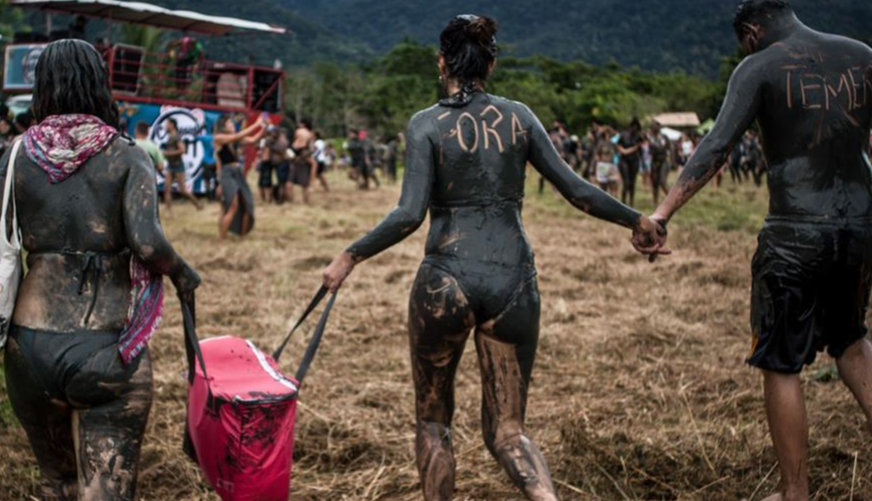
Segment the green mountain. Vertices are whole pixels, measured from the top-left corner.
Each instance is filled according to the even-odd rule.
[[[304,66],[316,61],[366,62],[385,54],[405,38],[431,45],[437,45],[440,30],[453,15],[471,12],[491,15],[501,23],[499,38],[504,54],[519,57],[540,55],[563,61],[582,60],[599,66],[614,62],[622,66],[662,72],[681,71],[711,78],[716,77],[722,56],[736,54],[737,43],[732,31],[732,19],[737,0],[346,0],[151,0],[168,8],[192,10],[214,15],[231,16],[282,25],[290,30],[289,35],[242,35],[216,39],[204,38],[209,58],[271,65],[278,59],[287,67]],[[872,42],[872,0],[791,0],[798,14],[811,27]],[[31,24],[40,25],[40,13],[31,13]]]
[[[499,39],[508,54],[520,56],[540,54],[563,60],[581,59],[594,64],[603,64],[614,61],[622,65],[661,71],[681,70],[708,76],[716,76],[721,56],[736,53],[736,42],[732,30],[732,17],[739,0],[499,0],[285,0],[273,0],[309,21],[325,27],[347,39],[361,43],[381,55],[406,37],[432,44],[437,42],[440,30],[453,15],[471,12],[492,15],[502,24]],[[795,10],[806,23],[814,28],[872,41],[872,3],[868,0],[792,0]]]

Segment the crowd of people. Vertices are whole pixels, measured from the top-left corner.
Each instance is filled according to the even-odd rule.
[[[555,148],[567,164],[581,176],[631,206],[635,205],[637,183],[640,177],[645,188],[650,190],[655,204],[670,191],[669,176],[682,168],[693,155],[704,136],[693,129],[684,132],[673,140],[665,134],[660,123],[652,121],[645,128],[638,118],[633,118],[628,127],[621,129],[594,119],[586,134],[580,137],[569,133],[566,126],[560,121],[555,121],[549,131],[549,136]],[[723,170],[729,170],[733,182],[740,183],[753,179],[757,186],[762,186],[766,168],[761,145],[756,132],[748,131],[743,139],[733,150],[729,164],[724,166]],[[541,178],[539,186],[540,194],[545,188],[545,179]],[[719,174],[717,185],[721,186]]]

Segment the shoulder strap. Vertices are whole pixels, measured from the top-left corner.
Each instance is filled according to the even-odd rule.
[[[332,294],[324,310],[314,332],[305,354],[296,373],[295,379],[302,385],[303,380],[318,350],[330,314],[336,299],[336,294]],[[291,330],[277,350],[273,354],[273,358],[277,363],[292,336],[314,310],[322,301],[328,293],[328,289],[322,286],[316,294],[300,318]]]
[[[195,301],[192,294],[190,303],[180,297],[179,298],[181,304],[184,327],[186,353],[188,364],[188,380],[189,384],[193,384],[195,373],[195,357],[199,363],[207,382],[208,380],[204,359],[198,338],[196,333],[195,312]]]
[[[17,215],[17,208],[15,202],[14,188],[15,182],[15,166],[21,144],[24,141],[20,139],[13,145],[8,161],[5,179],[5,184],[3,194],[3,202],[2,211],[0,211],[0,220],[3,224],[2,236],[4,243],[11,245],[15,245],[19,243]],[[8,236],[8,232],[5,231],[9,205],[12,205],[12,238],[15,242],[10,242]]]

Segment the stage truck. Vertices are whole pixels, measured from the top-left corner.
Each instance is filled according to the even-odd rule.
[[[272,123],[279,123],[282,118],[284,73],[281,69],[210,60],[196,36],[224,37],[253,33],[286,34],[285,28],[235,18],[211,16],[189,11],[171,10],[146,3],[111,0],[10,0],[9,6],[45,12],[45,30],[16,34],[12,43],[5,46],[3,92],[11,97],[8,102],[18,111],[28,107],[32,90],[36,63],[44,47],[53,40],[85,37],[88,20],[95,19],[108,23],[120,23],[155,27],[165,30],[159,52],[148,52],[145,47],[113,42],[107,37],[99,40],[87,39],[102,53],[109,71],[111,88],[119,107],[126,132],[132,137],[136,123],[143,121],[150,125],[150,138],[160,145],[167,140],[164,122],[171,118],[176,120],[186,148],[184,159],[189,189],[198,195],[208,192],[207,166],[214,163],[212,136],[213,125],[221,115],[229,114],[241,125],[255,121],[260,115],[268,115]],[[246,169],[252,166],[254,153],[253,149],[247,153]],[[59,17],[70,20],[69,24],[55,26]],[[158,189],[163,190],[163,179],[158,175]]]

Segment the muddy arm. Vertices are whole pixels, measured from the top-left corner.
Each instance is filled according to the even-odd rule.
[[[416,231],[424,222],[429,205],[435,173],[435,148],[431,140],[434,127],[431,119],[419,113],[412,119],[409,125],[404,177],[402,193],[398,204],[378,226],[361,239],[350,246],[347,250],[357,263],[377,254],[398,243]]]
[[[529,161],[546,179],[554,185],[565,199],[578,209],[596,218],[617,224],[629,228],[637,228],[641,216],[640,213],[618,201],[602,190],[586,181],[573,172],[561,157],[550,140],[547,133],[539,120],[532,112],[528,110],[532,123],[530,154]]]
[[[655,214],[658,220],[667,221],[712,179],[724,164],[733,149],[744,133],[756,118],[761,105],[762,88],[759,75],[762,70],[754,57],[747,58],[737,68],[730,80],[724,104],[713,129],[700,144],[697,150],[688,162],[677,182]]]
[[[150,160],[144,152],[136,150],[131,154],[131,167],[125,184],[123,206],[125,230],[130,249],[144,264],[152,272],[169,276],[180,293],[187,294],[196,288],[200,280],[197,274],[176,252],[165,236],[159,221],[157,209],[156,177],[149,164]]]

